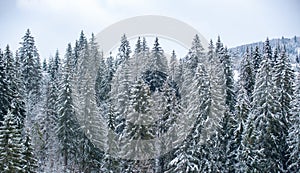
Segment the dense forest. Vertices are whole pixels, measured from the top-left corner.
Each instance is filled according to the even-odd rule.
[[[299,64],[289,57],[289,43],[272,47],[268,37],[262,46],[243,46],[243,52],[233,56],[239,56],[240,62],[238,66],[239,76],[238,80],[234,80],[234,64],[231,53],[218,37],[215,43],[211,40],[208,48],[204,49],[197,34],[193,39],[191,48],[185,57],[177,57],[174,50],[171,57],[166,57],[157,37],[151,49],[148,44],[146,38],[139,37],[133,49],[125,35],[121,36],[121,40],[116,57],[110,56],[104,57],[93,34],[88,39],[82,31],[74,45],[68,43],[64,56],[57,51],[54,57],[40,58],[34,38],[28,28],[21,42],[18,50],[14,53],[7,44],[0,52],[0,172],[6,173],[29,172],[82,172],[86,173],[97,172],[112,173],[151,172],[156,173],[215,172],[300,172],[300,87]],[[297,38],[289,41],[298,42]]]

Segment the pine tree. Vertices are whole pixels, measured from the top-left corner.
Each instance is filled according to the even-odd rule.
[[[145,63],[143,65],[145,69],[146,67],[145,65],[149,63],[148,60],[149,62],[150,56],[150,51],[146,41],[146,39],[147,38],[143,37],[143,40],[141,44],[142,54],[141,61]]]
[[[242,88],[246,89],[247,93],[249,99],[252,100],[252,94],[254,89],[255,79],[255,74],[254,69],[251,58],[250,53],[248,48],[247,46],[246,52],[241,63],[240,72],[240,84],[242,84],[244,85],[240,87],[244,87]]]
[[[246,81],[240,79],[238,88],[239,88],[238,92],[236,108],[235,107],[236,113],[237,123],[235,127],[234,136],[234,142],[236,145],[235,155],[237,160],[236,167],[236,172],[246,172],[245,167],[245,165],[243,155],[244,155],[243,150],[244,152],[243,147],[244,147],[242,142],[243,138],[243,134],[245,130],[246,124],[249,114],[251,110],[251,103],[247,90],[243,87],[245,86],[244,82]]]
[[[24,40],[21,43],[22,46],[20,47],[19,54],[22,65],[23,83],[24,81],[27,96],[33,94],[34,94],[35,97],[39,92],[40,83],[39,83],[41,78],[40,69],[39,55],[37,49],[35,45],[34,37],[30,35],[32,34],[31,33],[29,29],[26,32],[25,36],[22,39]]]
[[[167,58],[165,57],[163,49],[160,46],[158,42],[158,38],[155,39],[154,47],[153,47],[148,61],[146,61],[145,70],[142,75],[142,78],[147,85],[149,86],[150,90],[152,93],[161,91],[163,87],[163,86],[166,81],[168,77],[168,65]]]
[[[138,37],[137,44],[136,42],[134,53],[132,56],[133,57],[128,60],[130,61],[129,64],[131,65],[132,69],[132,78],[135,80],[137,80],[137,78],[140,78],[144,69],[146,62],[146,58],[144,56],[144,52],[142,47],[142,43],[141,42],[140,37]]]
[[[58,51],[57,50],[55,57],[51,59],[50,59],[48,71],[48,76],[44,76],[47,80],[45,85],[45,116],[39,121],[41,121],[40,125],[41,130],[43,133],[43,138],[45,142],[45,148],[42,150],[46,150],[46,153],[49,153],[47,157],[45,158],[45,162],[47,169],[52,170],[54,171],[55,163],[58,157],[56,154],[58,151],[57,144],[58,146],[58,139],[56,134],[58,122],[59,103],[57,102],[59,95],[62,69],[61,71],[61,62]]]
[[[203,147],[204,153],[207,153],[203,159],[204,161],[209,160],[214,160],[211,162],[205,162],[203,168],[204,171],[214,172],[221,169],[222,170],[219,160],[219,148],[215,149],[215,147],[218,147],[218,133],[220,129],[222,121],[225,111],[225,90],[224,71],[220,59],[220,54],[218,54],[219,48],[214,49],[212,40],[209,45],[208,58],[208,70],[209,80],[210,94],[208,100],[208,108],[207,119],[210,119],[204,123],[205,130],[202,135],[205,135],[206,143]]]
[[[286,139],[288,135],[288,131],[290,123],[290,118],[292,114],[292,102],[294,94],[293,82],[294,80],[294,72],[292,69],[289,59],[286,54],[285,51],[285,46],[282,51],[278,57],[276,58],[274,71],[275,71],[274,79],[276,86],[277,93],[278,93],[275,98],[278,100],[280,105],[279,116],[278,118],[281,123],[281,135],[277,141],[276,142],[278,146],[279,151],[277,151],[281,154],[280,159],[280,166],[281,164],[283,170],[287,170],[288,164],[287,165],[288,157],[288,144],[286,143]]]
[[[42,67],[43,72],[47,72],[48,71],[47,66],[47,61],[48,60],[44,59]]]
[[[162,88],[161,92],[157,91],[153,93],[151,98],[155,101],[152,106],[152,112],[156,115],[155,128],[155,136],[160,139],[155,142],[155,147],[157,158],[154,159],[155,163],[155,167],[154,168],[155,172],[164,172],[167,167],[169,162],[172,160],[173,152],[168,150],[175,147],[174,142],[176,138],[176,132],[177,128],[176,120],[184,116],[182,107],[181,107],[178,95],[178,90],[171,80],[167,79]]]
[[[112,81],[112,88],[110,94],[112,101],[113,99],[113,104],[115,108],[114,113],[116,117],[116,133],[119,135],[123,135],[123,132],[126,124],[125,123],[125,118],[129,112],[129,95],[132,81],[130,81],[130,70],[129,63],[130,62],[126,61],[117,69],[115,76]]]
[[[58,124],[57,135],[60,142],[60,146],[59,151],[61,154],[63,158],[64,166],[64,171],[66,171],[70,169],[73,169],[69,166],[73,164],[69,162],[74,162],[73,158],[77,156],[78,155],[77,151],[78,143],[77,139],[79,134],[79,125],[76,117],[75,106],[73,102],[72,95],[71,81],[71,77],[70,73],[71,69],[70,62],[67,61],[64,71],[64,80],[63,80],[61,88],[62,90],[58,98],[59,107],[58,112]],[[67,53],[66,56],[68,55]]]
[[[252,62],[253,60],[253,66],[255,74],[257,74],[258,70],[259,70],[262,59],[259,48],[260,47],[256,46],[254,52],[251,52]]]
[[[18,125],[20,129],[24,126],[25,112],[25,107],[23,99],[21,95],[21,85],[19,68],[18,66],[18,62],[15,62],[12,52],[11,52],[9,47],[8,44],[3,55],[4,65],[5,79],[7,84],[6,97],[4,100],[7,99],[9,105],[5,105],[10,109],[12,110],[10,105],[14,102],[16,109],[13,109],[13,110],[12,114],[14,114]]]
[[[274,79],[276,84],[277,90],[278,88],[280,95],[279,93],[278,99],[280,103],[282,111],[283,116],[288,120],[288,116],[289,118],[291,114],[290,112],[292,107],[291,103],[293,99],[293,95],[294,91],[293,86],[293,82],[295,77],[294,74],[290,61],[286,54],[285,50],[285,46],[280,55],[277,59],[277,62],[275,66],[275,72]]]
[[[100,166],[96,163],[104,156],[95,148],[104,146],[106,138],[106,127],[105,122],[99,112],[96,101],[95,83],[97,71],[97,64],[100,63],[96,53],[94,52],[97,47],[93,39],[87,44],[84,44],[85,47],[80,51],[77,67],[77,69],[73,85],[73,97],[76,109],[76,111],[78,114],[77,118],[81,126],[81,132],[79,136],[79,150],[78,161],[80,165],[80,171],[89,172]],[[79,43],[80,46],[80,40]]]
[[[21,172],[23,168],[22,151],[21,130],[22,129],[19,129],[14,116],[9,110],[5,116],[4,117],[4,121],[1,123],[3,124],[0,128],[0,171],[4,173]],[[13,104],[12,107],[14,107]]]
[[[35,157],[34,150],[34,149],[31,142],[31,138],[28,131],[26,131],[23,140],[22,158],[24,162],[23,165],[22,171],[28,173],[35,173],[37,168],[37,161]]]
[[[216,43],[215,54],[216,58],[212,57],[209,61],[214,63],[215,68],[219,68],[219,70],[223,70],[223,72],[218,72],[217,78],[211,84],[217,82],[221,82],[219,87],[219,92],[218,97],[222,98],[222,94],[220,95],[220,93],[224,92],[225,109],[223,106],[223,115],[221,114],[218,115],[220,120],[215,123],[219,123],[214,130],[216,131],[216,135],[212,142],[216,150],[211,152],[214,153],[210,158],[214,158],[215,162],[212,169],[213,170],[215,169],[222,172],[234,172],[236,160],[235,159],[235,152],[236,146],[234,142],[234,133],[235,127],[237,123],[235,119],[235,106],[236,100],[234,90],[234,83],[232,65],[231,58],[228,52],[226,47],[224,48],[219,36],[218,35],[218,39]],[[212,87],[211,93],[214,94],[215,89]],[[222,100],[217,100],[221,103],[222,103]],[[217,66],[219,62],[221,66]],[[211,49],[210,47],[210,52],[212,52]],[[216,62],[212,61],[215,59]]]
[[[150,142],[144,143],[143,140],[149,140],[154,139],[155,135],[151,124],[153,121],[153,117],[151,109],[151,105],[150,90],[148,86],[140,80],[139,80],[134,83],[130,92],[130,98],[129,111],[127,115],[126,121],[126,125],[124,131],[124,135],[121,139],[121,143],[122,147],[121,149],[121,153],[124,158],[133,159],[132,161],[125,161],[126,166],[124,167],[124,171],[127,172],[135,171],[140,172],[144,169],[149,168],[149,162],[147,161],[153,154],[155,150],[153,144]],[[124,141],[124,145],[122,145]]]
[[[175,79],[176,73],[177,75],[178,65],[178,61],[176,57],[175,51],[173,49],[172,54],[170,60],[169,68],[170,70],[170,77],[173,82]]]
[[[5,64],[4,58],[1,49],[0,50],[0,120],[3,121],[4,119],[4,115],[6,115],[10,105],[9,96],[8,94],[10,89],[9,90],[9,85],[6,79]]]
[[[225,103],[231,113],[234,113],[234,110],[236,101],[236,97],[234,89],[233,69],[232,65],[231,58],[226,47],[225,47],[224,51],[224,55],[222,63],[223,65],[225,80]]]
[[[128,40],[127,39],[126,35],[124,34],[121,38],[121,42],[120,46],[118,50],[119,51],[117,57],[116,62],[116,66],[118,69],[118,66],[124,62],[129,59],[131,51],[130,45]]]
[[[99,63],[99,67],[97,73],[95,86],[96,96],[97,105],[100,106],[104,106],[104,105],[108,99],[108,94],[110,91],[110,83],[111,81],[109,72],[105,62],[103,58],[101,58]]]
[[[300,108],[300,84],[300,79],[298,74],[297,79],[295,85],[295,98],[292,103],[293,106],[291,118],[291,125],[288,131],[287,144],[288,142],[289,150],[289,154],[290,152],[288,163],[288,171],[291,172],[297,172],[299,173],[300,167],[300,132],[299,134],[300,126],[300,114],[299,116]]]
[[[208,100],[210,92],[209,91],[209,84],[208,80],[209,78],[205,69],[204,64],[200,63],[198,66],[197,72],[193,80],[192,85],[188,86],[190,93],[186,99],[188,99],[189,104],[186,110],[186,113],[178,116],[186,116],[188,122],[195,119],[195,122],[192,122],[192,126],[189,133],[183,142],[174,152],[175,158],[169,162],[169,167],[168,172],[195,172],[204,171],[202,166],[200,162],[204,163],[204,158],[200,155],[204,152],[200,149],[205,139],[203,131],[204,125],[208,117],[208,104],[209,104]],[[179,129],[178,135],[182,135]]]
[[[37,49],[35,45],[34,37],[31,34],[30,30],[28,29],[25,34],[25,35],[22,39],[21,46],[19,50],[19,55],[21,64],[22,76],[22,80],[25,87],[25,89],[23,95],[25,101],[27,116],[27,120],[28,118],[29,125],[31,125],[34,118],[36,117],[37,113],[37,108],[42,106],[38,106],[38,105],[40,98],[41,76],[42,78],[41,71],[41,67],[39,55]]]
[[[154,72],[161,72],[165,74],[168,74],[168,65],[167,58],[165,57],[163,49],[160,46],[159,41],[158,43],[158,38],[156,37],[154,45],[152,49],[149,61],[149,66],[145,68]]]
[[[208,70],[207,68],[209,78],[209,82],[211,90],[210,91],[210,105],[209,109],[210,113],[209,114],[210,118],[214,119],[216,121],[212,121],[210,125],[212,125],[212,129],[217,126],[225,111],[225,104],[224,106],[225,101],[224,96],[225,96],[224,85],[225,85],[224,80],[224,72],[222,66],[222,65],[218,59],[218,56],[214,53],[214,49],[212,41],[211,41],[209,45],[208,60]],[[212,130],[215,131],[215,130],[216,129]]]
[[[204,49],[201,43],[201,41],[198,35],[196,34],[194,38],[193,38],[191,50],[190,48],[189,52],[189,56],[187,56],[187,60],[188,68],[189,68],[195,73],[199,62],[203,62],[204,60]]]
[[[245,133],[243,135],[243,143],[244,147],[245,159],[246,166],[247,171],[262,172],[270,172],[268,171],[279,172],[284,171],[284,166],[282,160],[282,156],[280,152],[281,148],[282,140],[281,138],[284,133],[285,127],[284,122],[280,119],[280,115],[278,111],[280,104],[276,98],[277,95],[273,76],[272,61],[272,51],[270,45],[269,40],[267,39],[264,46],[264,52],[263,59],[262,63],[256,78],[257,79],[255,84],[253,96],[253,108],[247,121],[247,125]]]

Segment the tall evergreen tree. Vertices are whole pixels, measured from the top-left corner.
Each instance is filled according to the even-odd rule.
[[[285,46],[280,54],[276,59],[274,71],[275,71],[274,79],[276,86],[277,95],[276,95],[275,99],[279,101],[280,107],[278,111],[279,111],[279,115],[278,120],[282,123],[280,128],[281,132],[281,136],[277,137],[280,138],[276,142],[278,146],[279,151],[277,151],[281,154],[280,159],[280,163],[282,167],[282,169],[287,170],[288,164],[288,145],[286,141],[288,135],[288,131],[290,124],[290,118],[292,115],[292,102],[294,95],[294,90],[293,86],[294,78],[294,72],[292,69],[289,59],[286,54],[285,50]]]
[[[39,161],[45,164],[45,168],[49,171],[55,171],[55,162],[58,158],[58,155],[56,154],[58,151],[57,144],[58,146],[58,139],[56,133],[57,129],[58,113],[58,104],[57,102],[60,89],[61,69],[61,64],[58,52],[57,51],[55,57],[50,59],[49,63],[48,72],[44,77],[45,80],[43,85],[44,103],[44,113],[37,122],[39,122],[38,127],[36,131],[33,140],[36,146],[39,140],[43,142],[40,145],[41,148],[39,152]],[[42,133],[42,139],[39,139],[40,137],[39,133]]]
[[[144,52],[142,47],[142,43],[141,42],[140,37],[139,37],[135,46],[134,55],[133,53],[132,58],[129,59],[131,67],[132,67],[132,78],[135,80],[141,76],[145,66],[146,62],[147,59],[144,56]]]
[[[9,110],[5,116],[4,117],[4,121],[1,123],[3,124],[0,128],[0,171],[4,173],[21,172],[23,168],[22,151],[21,130],[22,129],[19,129],[14,116]],[[12,107],[14,107],[13,104]]]
[[[252,52],[251,53],[252,60],[253,62],[253,66],[255,74],[257,74],[258,70],[260,67],[260,66],[262,59],[260,51],[258,46],[256,46],[254,51]]]
[[[13,55],[10,50],[8,45],[7,47],[4,54],[4,58],[6,62],[6,73],[7,81],[9,86],[9,90],[6,92],[12,92],[8,94],[10,95],[9,101],[11,105],[13,101],[14,102],[15,108],[12,113],[13,114],[15,115],[17,123],[20,129],[23,128],[24,124],[25,114],[25,104],[22,96],[21,95],[22,88],[20,76],[20,72],[18,67],[18,62],[15,62]]]
[[[103,158],[103,155],[97,150],[96,146],[104,146],[106,138],[106,127],[105,122],[99,112],[96,101],[95,83],[97,71],[97,66],[99,62],[98,56],[96,50],[97,46],[93,37],[88,44],[84,44],[85,47],[80,51],[77,67],[76,73],[74,77],[73,90],[73,97],[77,114],[78,121],[81,125],[81,132],[79,136],[79,151],[78,160],[80,167],[80,171],[89,172],[100,167],[97,162]]]
[[[148,64],[149,62],[149,66],[145,68],[152,70],[150,71],[157,71],[161,72],[165,74],[168,74],[168,64],[167,59],[164,54],[164,52],[160,45],[158,41],[159,41],[157,37],[155,40],[155,42],[153,48],[152,47],[150,58]]]
[[[78,144],[79,126],[76,116],[75,107],[72,97],[71,78],[70,72],[71,70],[71,66],[69,61],[65,64],[64,73],[64,77],[61,88],[62,90],[58,98],[59,107],[58,112],[58,127],[57,132],[58,138],[60,142],[59,152],[60,152],[63,158],[64,171],[71,170],[72,170],[71,166],[73,161],[74,162],[75,162],[74,158],[78,155],[77,150]],[[68,54],[67,52],[66,56],[68,59]]]
[[[158,38],[156,38],[155,41],[154,46],[151,51],[149,59],[145,67],[145,71],[142,75],[142,77],[146,84],[149,85],[151,92],[160,91],[161,91],[162,88],[164,84],[167,79],[168,73],[168,63],[167,59],[164,54],[164,52],[160,45],[158,41]]]
[[[35,173],[37,168],[37,161],[35,157],[34,150],[33,146],[31,142],[31,138],[28,131],[27,132],[26,130],[25,135],[23,138],[22,159],[24,161],[22,171],[28,173]]]
[[[204,129],[205,128],[204,124],[208,119],[208,115],[209,95],[210,95],[209,88],[209,78],[206,70],[203,63],[198,64],[197,72],[194,78],[192,83],[189,87],[190,94],[187,98],[189,103],[190,103],[186,109],[186,114],[180,115],[178,116],[186,116],[188,123],[192,118],[196,122],[192,122],[192,126],[189,133],[186,137],[182,144],[177,147],[174,153],[175,157],[169,164],[168,172],[199,172],[204,171],[203,165],[205,164],[202,147],[206,140]],[[183,135],[179,133],[178,135]]]
[[[233,67],[232,63],[231,58],[226,47],[225,47],[224,51],[224,55],[222,63],[223,65],[225,80],[225,103],[227,107],[228,107],[230,112],[231,112],[233,115],[235,106],[236,100],[236,95],[234,89]]]
[[[289,151],[290,155],[289,156],[288,167],[288,171],[291,172],[299,172],[300,168],[300,120],[300,103],[300,79],[299,74],[298,74],[295,85],[295,98],[293,102],[292,101],[293,108],[291,114],[292,112],[291,119],[291,125],[288,131],[288,135],[287,142],[289,146]]]
[[[124,131],[124,135],[122,139],[121,144],[124,142],[125,145],[122,145],[121,154],[126,158],[130,159],[134,159],[134,161],[124,162],[129,165],[124,167],[124,172],[136,172],[134,171],[140,172],[144,169],[150,165],[146,160],[148,160],[150,156],[155,152],[154,147],[151,142],[147,143],[143,143],[143,140],[149,140],[154,139],[155,135],[152,127],[150,123],[153,122],[153,118],[151,107],[152,102],[150,96],[150,88],[141,80],[139,80],[134,83],[130,92],[130,98],[129,111],[126,118],[126,125]],[[141,154],[145,154],[142,157]]]
[[[118,53],[116,61],[116,65],[117,67],[125,61],[129,59],[131,51],[130,45],[128,40],[127,39],[126,35],[124,34],[121,38],[121,42],[120,46],[118,50]]]
[[[169,68],[170,70],[170,77],[172,81],[174,81],[177,73],[178,67],[178,61],[174,50],[173,49],[172,54],[170,60]]]
[[[190,48],[189,52],[190,56],[187,56],[187,60],[188,68],[190,68],[195,74],[199,62],[203,62],[204,60],[204,49],[201,43],[201,41],[198,35],[196,34],[194,38],[193,38],[191,50]]]
[[[5,64],[4,58],[1,49],[0,50],[0,120],[3,121],[4,119],[4,115],[6,115],[10,105],[9,98],[9,94],[8,96],[9,90],[9,85],[6,79]]]
[[[282,160],[282,156],[280,152],[281,148],[282,140],[282,135],[284,135],[285,127],[284,123],[280,117],[278,110],[280,104],[276,98],[275,100],[277,94],[275,88],[275,83],[273,79],[272,58],[272,52],[270,44],[268,39],[267,39],[264,46],[264,52],[263,59],[262,63],[256,78],[257,79],[255,84],[253,96],[253,108],[251,113],[247,121],[247,125],[246,130],[243,136],[243,142],[245,146],[244,150],[246,167],[247,171],[262,172],[269,172],[267,171],[280,172],[285,170]]]
[[[254,67],[252,63],[251,56],[248,48],[247,46],[246,52],[242,60],[240,67],[240,84],[242,84],[244,85],[240,87],[244,87],[242,88],[246,89],[247,93],[249,99],[252,100],[252,94],[254,89],[255,79],[255,74]]]
[[[30,30],[28,29],[25,34],[25,35],[22,39],[21,46],[19,50],[20,62],[21,60],[22,79],[25,89],[23,95],[25,101],[27,113],[27,117],[29,124],[31,124],[33,119],[36,117],[37,113],[37,105],[39,102],[40,98],[41,76],[42,78],[41,71],[41,67],[39,55],[37,49],[35,45],[34,37],[31,34]]]
[[[235,155],[237,160],[236,165],[236,172],[246,172],[245,167],[245,165],[243,157],[244,152],[243,147],[244,147],[242,142],[243,138],[243,134],[245,130],[246,124],[249,114],[251,110],[251,103],[247,90],[243,87],[245,86],[244,82],[246,81],[240,79],[238,88],[239,88],[237,99],[236,109],[235,107],[236,113],[237,123],[235,127],[234,136],[234,142],[236,145]]]

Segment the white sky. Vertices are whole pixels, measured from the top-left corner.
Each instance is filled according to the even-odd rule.
[[[19,43],[27,28],[30,28],[35,39],[37,46],[42,58],[47,58],[51,55],[54,55],[57,48],[63,54],[68,43],[78,39],[81,29],[89,37],[92,32],[96,34],[109,25],[126,18],[143,15],[162,15],[175,18],[179,20],[183,21],[197,29],[206,39],[215,38],[220,35],[223,42],[229,47],[233,47],[242,44],[263,40],[267,37],[274,38],[283,36],[287,37],[300,36],[300,1],[296,0],[189,0],[0,0],[0,21],[1,25],[0,40],[0,48],[3,50],[7,43],[14,51],[19,47]],[[153,43],[148,41],[150,48]]]

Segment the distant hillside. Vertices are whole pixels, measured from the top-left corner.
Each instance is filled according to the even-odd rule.
[[[270,44],[273,50],[273,52],[276,47],[282,47],[284,44],[286,47],[286,49],[290,59],[293,64],[294,62],[295,64],[297,55],[299,56],[300,50],[300,37],[296,37],[296,36],[292,38],[287,38],[281,37],[283,38],[270,39]],[[257,46],[259,47],[262,52],[263,49],[264,41],[259,41],[261,42],[252,43],[239,46],[232,48],[229,49],[229,51],[233,57],[233,62],[235,62],[235,67],[238,67],[240,62],[241,58],[245,54],[247,47],[252,48],[250,47],[254,48]]]

